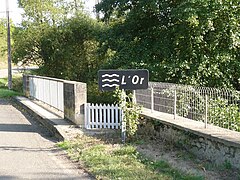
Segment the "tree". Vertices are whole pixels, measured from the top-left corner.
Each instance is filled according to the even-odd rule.
[[[2,56],[6,53],[7,45],[6,41],[7,37],[6,23],[6,19],[0,19],[0,55]]]
[[[96,80],[99,67],[104,61],[104,56],[98,55],[98,43],[96,40],[96,35],[101,28],[101,24],[86,15],[82,14],[82,15],[70,19],[63,25],[58,27],[54,27],[44,35],[41,39],[41,53],[40,53],[43,60],[44,61],[42,70],[43,73],[51,76],[60,77],[66,79],[76,80],[86,82]]]
[[[46,4],[41,4],[40,1],[21,0],[20,3],[24,7],[27,20],[22,23],[22,26],[17,29],[14,34],[15,43],[13,55],[14,62],[20,61],[26,64],[31,63],[37,64],[41,67],[39,73],[49,76],[86,82],[92,81],[97,79],[97,71],[104,60],[104,54],[98,53],[98,47],[99,43],[95,40],[103,25],[82,12],[80,4],[78,0],[73,1],[75,2],[67,5],[63,3],[63,0],[48,0],[50,1],[45,0]],[[59,9],[64,9],[67,7],[72,7],[69,12],[64,11],[63,16],[66,17],[59,16],[61,20],[55,19],[56,15],[55,11],[50,11],[51,7],[55,7],[57,2],[62,2],[63,6]],[[72,18],[67,18],[66,14]],[[42,7],[50,7],[46,9]],[[56,14],[61,13],[61,10]]]
[[[0,57],[1,61],[3,58],[3,62],[6,63],[7,63],[7,56],[6,58],[7,52],[7,22],[6,18],[0,18]],[[15,30],[15,28],[14,24],[10,21],[10,23],[11,29],[10,27],[11,33]]]
[[[108,24],[109,28],[101,40],[104,49],[111,49],[114,53],[109,67],[116,68],[149,68],[151,80],[172,82],[206,86],[220,86],[240,89],[240,84],[239,80],[240,76],[240,56],[240,39],[239,34],[240,30],[239,26],[240,22],[240,6],[238,2],[234,0],[221,1],[201,0],[186,0],[174,1],[152,0],[145,1],[145,0],[104,0],[96,6],[97,11],[103,13],[103,20]]]

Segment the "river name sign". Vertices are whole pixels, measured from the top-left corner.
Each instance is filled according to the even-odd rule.
[[[130,69],[126,70],[99,70],[98,73],[98,79],[99,89],[102,91],[113,91],[117,88],[115,87],[119,87],[119,89],[127,90],[146,89],[148,88],[149,77],[149,73],[148,70],[144,69]]]

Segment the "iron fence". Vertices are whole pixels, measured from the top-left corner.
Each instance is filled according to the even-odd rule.
[[[238,91],[227,89],[221,89],[205,87],[198,87],[186,85],[173,84],[169,83],[153,82],[149,82],[149,88],[145,90],[136,90],[136,101],[144,107],[152,110],[152,112],[156,111],[165,112],[163,113],[173,114],[175,120],[179,116],[198,121],[202,121],[206,124],[212,124],[224,128],[240,132],[240,92]]]

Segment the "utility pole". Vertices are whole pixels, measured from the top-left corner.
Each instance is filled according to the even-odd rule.
[[[11,41],[10,26],[9,11],[9,5],[8,0],[6,0],[6,8],[7,24],[7,38],[8,54],[8,89],[12,89],[12,73],[11,58]]]

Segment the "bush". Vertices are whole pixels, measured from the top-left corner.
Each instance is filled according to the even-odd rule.
[[[115,96],[114,98],[114,93],[112,92],[102,92],[98,89],[98,85],[95,83],[91,83],[87,85],[87,102],[92,103],[96,103],[100,104],[98,103],[112,104],[116,102],[117,98]]]

